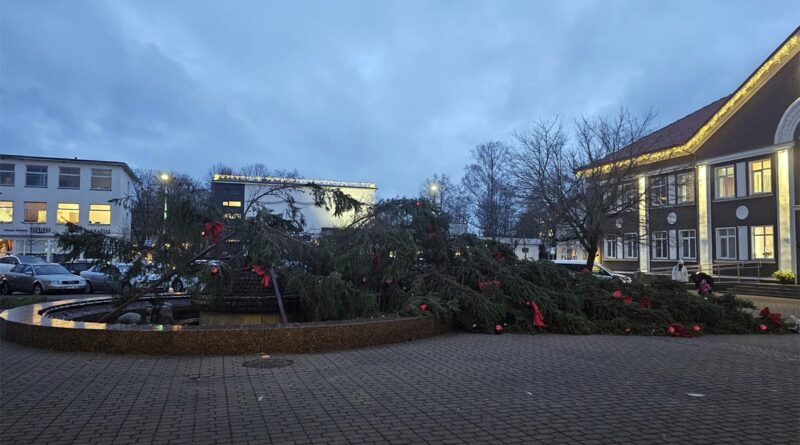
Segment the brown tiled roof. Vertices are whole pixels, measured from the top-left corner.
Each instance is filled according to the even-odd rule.
[[[684,117],[647,135],[638,141],[615,152],[599,160],[597,164],[623,159],[664,149],[684,144],[724,105],[731,95],[719,99]]]

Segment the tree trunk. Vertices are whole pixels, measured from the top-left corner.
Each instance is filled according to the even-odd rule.
[[[592,247],[587,250],[588,255],[586,264],[586,268],[591,272],[592,271],[596,255],[598,250],[597,246]]]

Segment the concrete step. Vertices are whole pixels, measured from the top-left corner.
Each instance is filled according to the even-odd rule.
[[[800,286],[796,285],[757,283],[739,283],[731,286],[731,290],[736,294],[751,295],[800,299]]]

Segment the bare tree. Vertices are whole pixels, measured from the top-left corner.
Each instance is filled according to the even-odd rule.
[[[465,196],[461,186],[453,182],[447,174],[434,174],[432,178],[426,178],[420,186],[419,196],[430,200],[442,209],[450,218],[451,223],[466,225],[469,219],[469,211]]]
[[[560,119],[550,121],[540,120],[524,133],[517,133],[518,148],[512,155],[515,166],[513,173],[518,193],[532,206],[545,212],[557,241],[577,240],[588,253],[587,266],[591,270],[599,246],[604,236],[614,231],[613,221],[618,217],[637,211],[641,194],[646,192],[638,189],[635,179],[642,161],[637,156],[648,151],[641,138],[648,134],[653,112],[634,117],[627,109],[621,109],[616,115],[608,117],[582,118],[575,123],[575,140],[570,144]]]
[[[473,162],[465,167],[465,173],[461,183],[479,229],[484,236],[494,238],[501,236],[511,235],[514,227],[517,212],[514,191],[513,193],[510,173],[512,160],[510,146],[498,141],[494,141],[478,145],[472,152]]]

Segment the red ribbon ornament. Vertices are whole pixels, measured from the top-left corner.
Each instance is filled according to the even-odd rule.
[[[267,271],[263,269],[263,267],[259,265],[254,265],[252,271],[261,277],[262,286],[266,288],[270,285],[271,279],[270,275]]]
[[[782,324],[782,317],[780,313],[774,313],[770,312],[769,307],[765,307],[765,308],[761,310],[760,315],[763,317],[769,319],[773,323],[779,326],[783,325]]]
[[[208,221],[204,223],[204,230],[201,235],[204,237],[209,236],[214,244],[218,243],[220,239],[220,236],[224,230],[224,226],[221,222],[215,221]]]
[[[629,305],[633,303],[633,301],[632,297],[628,296],[624,296],[622,300],[625,305]]]
[[[612,297],[617,298],[619,299],[623,297],[623,295],[621,291],[620,290],[616,290],[612,293]]]
[[[419,308],[422,312],[426,312],[428,309],[428,305],[427,303],[423,303],[419,305]]]
[[[539,327],[545,327],[547,326],[544,321],[544,318],[538,306],[535,302],[531,302],[531,307],[532,305],[534,313],[533,316],[533,322],[534,326]]]

